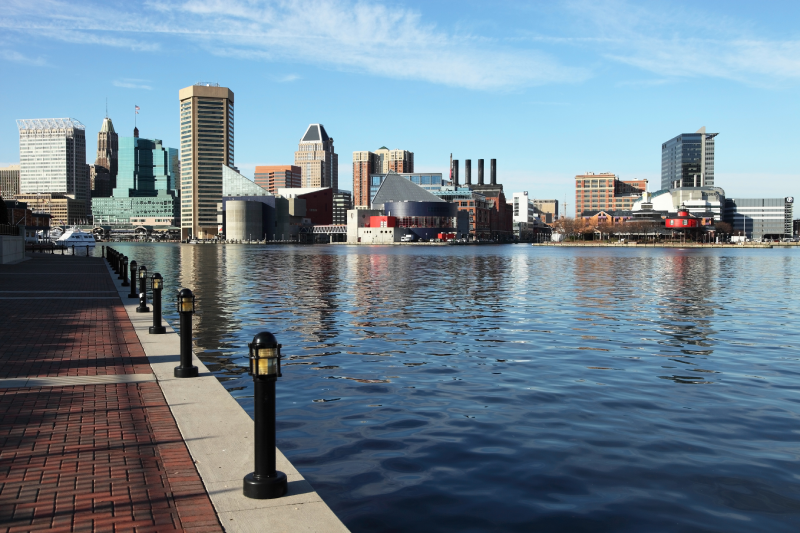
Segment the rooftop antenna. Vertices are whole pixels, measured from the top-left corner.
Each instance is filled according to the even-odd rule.
[[[108,112],[107,97],[106,98],[106,109],[105,118],[108,118]]]

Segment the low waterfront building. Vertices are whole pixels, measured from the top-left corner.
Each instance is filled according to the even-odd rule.
[[[36,242],[39,236],[46,239],[49,235],[51,215],[46,213],[36,212],[29,208],[27,203],[9,199],[4,202],[7,213],[8,220],[8,224],[12,226],[16,226],[22,229],[26,242]]]
[[[580,175],[575,175],[576,204],[576,216],[580,217],[583,211],[612,210],[620,210],[631,209],[634,203],[647,188],[647,180],[640,180],[622,181],[615,174],[606,172],[597,174],[590,172]]]
[[[301,199],[305,201],[305,213],[303,216],[309,218],[313,225],[330,225],[333,221],[333,190],[329,187],[323,188],[279,188],[276,195],[289,199]]]
[[[302,187],[301,167],[294,165],[274,165],[270,166],[255,166],[254,182],[271,193],[276,194],[279,188],[298,188]]]
[[[392,172],[383,174],[374,174],[370,175],[369,197],[371,206],[376,194],[384,181],[389,175],[399,176],[411,182],[425,190],[432,193],[441,190],[444,184],[441,173],[403,173]]]
[[[783,198],[777,198],[725,199],[724,220],[732,225],[734,233],[754,240],[773,239],[779,239],[792,237],[793,229],[793,196]]]
[[[725,191],[718,187],[682,187],[671,189],[663,189],[653,193],[643,192],[639,198],[633,202],[630,210],[636,212],[643,210],[650,210],[659,212],[663,214],[674,213],[682,206],[693,215],[702,216],[707,213],[712,213],[716,221],[723,221],[725,202]]]

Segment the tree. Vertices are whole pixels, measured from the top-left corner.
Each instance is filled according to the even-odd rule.
[[[722,233],[729,234],[733,232],[733,228],[731,224],[726,222],[716,222],[715,225],[715,230],[720,233]]]

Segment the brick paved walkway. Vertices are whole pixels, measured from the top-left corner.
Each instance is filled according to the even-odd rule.
[[[0,389],[0,531],[56,530],[61,531],[222,531],[219,521],[157,382],[130,383]],[[0,378],[130,374],[148,374],[152,372],[102,259],[35,254],[33,259],[16,265],[0,266]]]

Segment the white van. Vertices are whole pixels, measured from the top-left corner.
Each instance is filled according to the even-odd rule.
[[[404,234],[401,238],[401,242],[414,242],[416,238],[415,234],[411,233],[406,233],[408,234]]]

